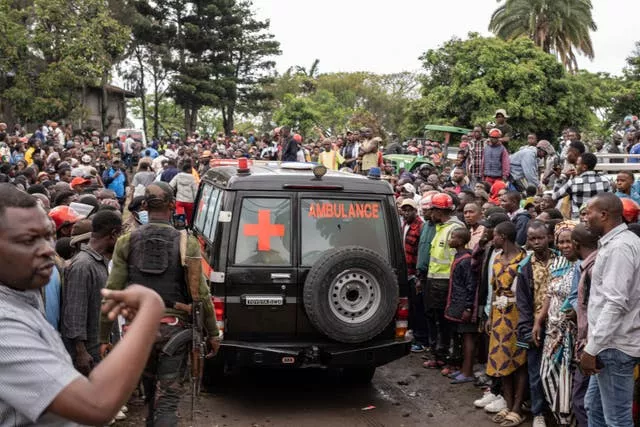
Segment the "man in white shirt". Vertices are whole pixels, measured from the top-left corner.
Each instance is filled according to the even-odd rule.
[[[632,407],[634,384],[634,367],[640,360],[640,278],[640,238],[629,230],[622,217],[623,206],[619,198],[612,193],[601,193],[589,200],[586,210],[586,223],[591,232],[600,236],[597,256],[592,272],[592,278],[588,293],[588,330],[587,343],[580,361],[580,366],[585,375],[591,376],[585,400],[590,427],[621,426],[633,427]]]
[[[129,155],[133,154],[133,147],[135,143],[135,141],[129,134],[125,140],[125,154]]]
[[[46,138],[50,131],[51,120],[47,120],[45,124],[42,126],[41,131],[46,140]]]

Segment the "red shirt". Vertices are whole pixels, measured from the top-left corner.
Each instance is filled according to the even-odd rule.
[[[418,248],[422,229],[424,222],[420,216],[417,216],[411,224],[405,223],[403,228],[404,240],[405,255],[407,266],[407,271],[408,275],[416,275],[416,268],[418,253]]]

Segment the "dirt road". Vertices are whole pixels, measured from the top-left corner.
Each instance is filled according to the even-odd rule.
[[[480,396],[481,392],[471,384],[453,385],[437,371],[422,369],[420,356],[412,355],[378,369],[371,385],[366,387],[344,386],[335,376],[319,371],[249,371],[237,373],[226,379],[215,392],[201,394],[197,406],[196,422],[190,422],[190,398],[185,395],[181,408],[181,426],[256,427],[279,426],[290,427],[307,426],[311,427],[344,426],[362,427],[456,426],[491,427],[495,426],[484,412],[473,408],[472,402]],[[144,411],[142,407],[131,406],[128,419],[116,426],[144,426]]]

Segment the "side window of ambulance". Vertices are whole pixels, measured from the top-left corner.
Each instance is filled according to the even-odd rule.
[[[235,252],[235,264],[242,265],[291,265],[291,199],[261,198],[244,198],[242,202]]]
[[[197,209],[193,226],[198,235],[202,236],[209,241],[213,242],[218,221],[217,221],[220,208],[222,191],[209,184],[204,184],[201,197],[198,203]]]

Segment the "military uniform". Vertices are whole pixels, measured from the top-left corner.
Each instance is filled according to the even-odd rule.
[[[143,380],[149,408],[147,419],[147,426],[177,426],[177,409],[182,392],[181,383],[185,373],[190,346],[186,345],[171,356],[162,351],[166,343],[173,337],[188,327],[190,317],[188,313],[174,308],[176,303],[188,304],[192,302],[181,261],[180,250],[180,233],[167,222],[153,221],[121,237],[116,244],[113,257],[113,266],[107,282],[107,289],[120,290],[131,284],[141,284],[154,290],[163,298],[166,308],[157,340],[153,348],[143,375]],[[208,286],[203,275],[199,287],[199,297],[203,304],[204,325],[209,336],[214,337],[219,335]],[[186,257],[199,257],[201,251],[196,237],[188,236]],[[100,337],[101,343],[108,343],[112,323],[104,315],[101,320]]]

